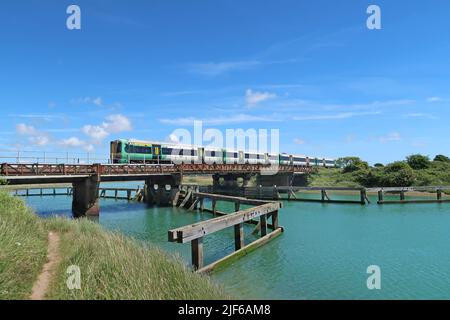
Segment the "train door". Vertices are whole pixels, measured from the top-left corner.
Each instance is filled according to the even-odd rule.
[[[199,147],[197,151],[197,160],[199,164],[201,164],[205,163],[205,152],[204,148],[200,147]]]
[[[243,151],[239,151],[238,154],[238,160],[239,164],[243,164],[245,162],[244,157],[244,153]]]
[[[264,162],[265,164],[269,164],[270,163],[269,159],[269,155],[270,154],[266,153],[264,155]]]
[[[152,148],[152,156],[153,160],[155,160],[158,164],[160,161],[161,149],[161,145],[153,145]]]

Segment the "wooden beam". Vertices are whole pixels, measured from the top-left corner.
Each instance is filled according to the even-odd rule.
[[[239,250],[234,252],[229,255],[214,262],[206,266],[201,269],[197,270],[197,273],[208,273],[221,268],[235,260],[241,257],[246,255],[250,252],[263,245],[267,243],[271,240],[277,237],[283,233],[283,228],[281,227],[263,237],[251,243]]]
[[[272,229],[274,230],[278,229],[279,224],[278,217],[278,211],[274,211],[276,212],[272,213]]]
[[[194,195],[199,198],[208,198],[214,200],[228,201],[239,202],[242,204],[251,205],[259,205],[268,203],[271,201],[266,201],[253,199],[249,199],[241,197],[229,196],[217,194],[213,194],[196,192]]]
[[[267,217],[266,215],[262,215],[260,216],[261,228],[261,236],[263,237],[267,235]]]
[[[236,251],[239,250],[245,246],[244,237],[244,225],[245,224],[241,223],[234,226],[235,238],[235,249]]]
[[[203,268],[204,259],[203,256],[203,237],[202,237],[192,240],[191,244],[192,264],[195,270],[197,270]]]
[[[197,238],[199,238],[215,232],[235,225],[241,223],[266,215],[280,209],[280,203],[274,202],[266,204],[257,207],[251,208],[234,213],[204,221],[199,222],[191,225],[175,229],[169,231],[169,241],[176,241],[180,243],[185,243]]]

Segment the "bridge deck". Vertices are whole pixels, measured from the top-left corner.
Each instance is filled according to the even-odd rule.
[[[274,165],[229,164],[191,164],[169,165],[141,164],[121,164],[106,165],[96,164],[92,165],[44,164],[16,164],[2,163],[0,173],[4,179],[8,180],[9,184],[21,184],[28,183],[32,184],[45,183],[67,183],[76,182],[88,177],[96,175],[101,176],[101,180],[105,182],[120,181],[127,181],[144,180],[153,175],[190,174],[196,174],[259,173],[267,171],[283,173],[310,172],[313,168],[300,166]]]

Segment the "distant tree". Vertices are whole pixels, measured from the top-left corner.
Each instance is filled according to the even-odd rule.
[[[381,180],[382,186],[389,187],[404,187],[411,186],[415,180],[415,176],[414,171],[408,163],[399,161],[390,164],[384,167],[382,176]]]
[[[360,170],[365,170],[369,169],[369,166],[367,162],[362,160],[358,157],[346,157],[338,159],[338,163],[343,169],[344,173],[352,172]]]
[[[412,169],[419,170],[429,168],[430,164],[430,160],[428,156],[426,156],[419,154],[415,154],[407,157],[407,162]]]
[[[436,155],[436,156],[433,161],[448,162],[450,162],[450,158],[444,155]]]
[[[381,163],[377,163],[375,164],[374,165],[375,168],[381,168],[385,166]]]

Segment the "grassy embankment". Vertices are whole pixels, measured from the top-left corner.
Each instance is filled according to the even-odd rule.
[[[47,259],[47,236],[49,231],[57,232],[61,238],[59,249],[60,260],[47,295],[51,299],[218,299],[229,298],[222,288],[212,283],[208,277],[195,274],[184,265],[180,258],[169,255],[155,247],[145,246],[127,237],[107,231],[97,224],[86,219],[72,220],[57,218],[46,220],[38,218],[21,200],[0,192],[0,299],[28,299],[32,286]],[[81,270],[81,290],[69,290],[66,285],[67,278],[66,269],[72,265],[78,265]]]

